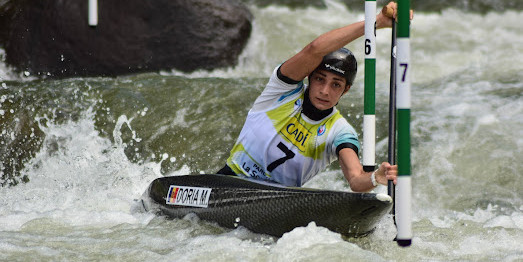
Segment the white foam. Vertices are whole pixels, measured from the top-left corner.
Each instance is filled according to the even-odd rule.
[[[324,259],[328,261],[385,261],[382,257],[372,252],[364,250],[352,243],[343,240],[340,235],[332,232],[323,227],[319,227],[312,221],[308,226],[296,228],[290,232],[283,235],[277,242],[271,251],[271,256],[278,258],[278,261],[290,261],[317,260]]]
[[[497,227],[510,228],[517,228],[517,227],[513,219],[509,216],[501,215],[503,216],[498,216],[491,219],[484,224],[484,227],[487,228]]]
[[[123,151],[123,147],[112,145],[109,139],[100,137],[94,126],[93,115],[89,111],[86,116],[76,122],[69,122],[59,125],[51,124],[47,127],[40,127],[46,136],[41,150],[26,166],[22,173],[28,176],[30,181],[1,191],[0,198],[3,204],[0,208],[0,230],[18,230],[27,222],[41,218],[51,218],[72,225],[101,225],[127,223],[141,223],[129,211],[134,199],[141,195],[150,181],[161,175],[159,164],[153,163],[138,165],[129,161]]]
[[[392,198],[389,195],[380,193],[376,195],[379,200],[381,201],[388,202],[392,202]]]

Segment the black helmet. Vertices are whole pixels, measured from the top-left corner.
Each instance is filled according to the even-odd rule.
[[[344,77],[346,79],[347,85],[352,85],[356,75],[357,71],[357,62],[352,52],[345,48],[341,48],[328,54],[324,56],[322,62],[317,68],[318,69],[329,71]]]

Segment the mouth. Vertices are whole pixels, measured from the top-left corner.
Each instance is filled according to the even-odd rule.
[[[323,104],[327,104],[330,102],[327,100],[316,97],[316,100],[321,103]]]

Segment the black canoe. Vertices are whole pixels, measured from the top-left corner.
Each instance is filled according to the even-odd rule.
[[[379,220],[390,211],[392,204],[391,198],[383,194],[346,192],[305,188],[287,187],[232,176],[218,175],[186,175],[162,177],[152,181],[140,200],[142,209],[172,218],[182,218],[190,213],[196,214],[200,219],[214,222],[226,228],[234,228],[242,226],[256,233],[265,234],[279,237],[297,227],[306,226],[313,221],[318,225],[347,236],[362,236],[371,232]]]

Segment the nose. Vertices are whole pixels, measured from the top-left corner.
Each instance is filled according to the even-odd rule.
[[[320,94],[324,95],[328,95],[329,91],[329,85],[326,81],[325,83],[323,83],[319,86],[319,90]]]

